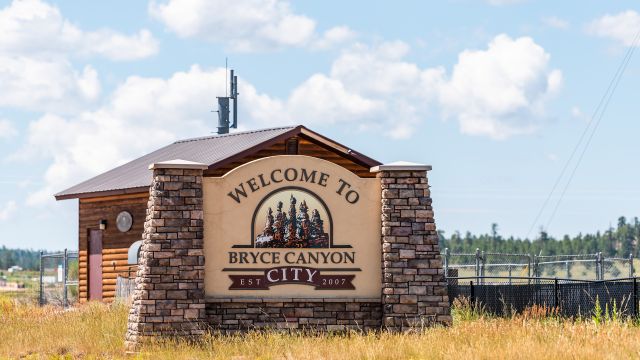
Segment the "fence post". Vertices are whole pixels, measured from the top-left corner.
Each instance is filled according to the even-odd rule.
[[[509,285],[512,285],[512,267],[510,262],[508,265],[508,266]]]
[[[531,254],[528,254],[527,258],[528,260],[528,267],[527,265],[528,277],[530,279],[526,280],[528,281],[528,284],[530,284],[531,272],[532,261],[531,260]]]
[[[473,280],[471,280],[470,283],[470,296],[471,306],[474,306],[475,304],[475,296]]]
[[[63,308],[67,308],[68,303],[67,290],[67,283],[68,267],[67,250],[65,247],[64,251],[63,264]]]
[[[630,253],[629,256],[629,276],[630,278],[634,277],[634,267],[633,262],[634,258],[633,253]]]
[[[554,310],[555,312],[559,305],[558,292],[558,281],[557,277],[555,278],[554,279]]]
[[[538,262],[539,262],[538,256],[534,254],[533,257],[533,277],[535,278],[539,278],[539,266]],[[537,279],[533,281],[535,281],[535,284],[539,284],[539,280]]]
[[[481,269],[480,267],[481,275],[481,284],[484,284],[485,282],[484,275],[485,277],[486,271],[485,273],[486,267],[486,252],[483,250],[481,253]]]
[[[42,306],[44,305],[44,298],[43,277],[43,258],[44,252],[40,250],[40,263],[39,284],[39,305]]]
[[[598,252],[597,254],[597,258],[596,260],[598,264],[597,269],[599,270],[598,279],[599,280],[604,280],[603,260],[602,256],[602,252]]]
[[[633,313],[634,317],[638,318],[638,307],[637,288],[637,280],[634,276],[633,281],[633,292],[632,296],[633,302]]]
[[[571,278],[570,268],[568,259],[567,261],[565,261],[566,274],[566,278],[569,279]]]
[[[477,283],[479,281],[480,271],[480,251],[478,247],[476,250],[476,254],[475,261],[476,259],[475,269],[476,279]]]
[[[445,278],[448,278],[449,276],[449,250],[450,249],[446,248],[444,250],[444,262]]]

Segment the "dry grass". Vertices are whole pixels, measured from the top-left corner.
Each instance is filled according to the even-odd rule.
[[[613,321],[597,325],[591,321],[568,321],[532,316],[507,319],[486,318],[478,314],[471,317],[457,314],[455,324],[449,328],[433,328],[414,335],[375,334],[361,335],[357,334],[314,336],[305,336],[271,332],[250,334],[246,336],[207,336],[200,343],[166,342],[148,345],[136,358],[169,359],[181,358],[196,359],[417,359],[473,358],[484,359],[538,358],[543,359],[572,358],[640,358],[640,328],[629,322]],[[120,305],[108,306],[100,304],[91,304],[66,312],[53,308],[39,308],[0,300],[0,357],[59,358],[120,358],[127,357],[123,350],[123,341],[126,324],[127,308]]]

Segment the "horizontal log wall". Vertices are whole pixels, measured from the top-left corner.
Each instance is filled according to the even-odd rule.
[[[103,277],[102,282],[103,300],[109,302],[115,298],[115,289],[117,274],[128,271],[128,250],[132,243],[141,239],[147,207],[148,193],[141,193],[98,198],[81,199],[79,206],[79,300],[82,302],[87,300],[88,290],[88,270],[88,237],[90,229],[98,229],[100,220],[107,220],[107,226],[103,233],[103,242],[102,261]],[[133,224],[131,229],[125,233],[120,232],[116,226],[116,217],[122,211],[127,211],[131,213],[133,218]]]

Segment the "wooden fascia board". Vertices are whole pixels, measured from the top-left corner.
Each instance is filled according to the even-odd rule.
[[[211,171],[229,164],[243,159],[261,150],[269,147],[279,142],[300,134],[300,130],[303,126],[297,126],[297,127],[286,132],[273,138],[269,139],[229,157],[212,164],[209,166],[208,170]]]
[[[81,199],[112,196],[119,195],[129,194],[144,193],[148,194],[149,190],[149,186],[145,186],[143,187],[137,187],[122,189],[118,189],[112,190],[81,193],[72,194],[56,195],[55,198],[57,201],[71,199]]]

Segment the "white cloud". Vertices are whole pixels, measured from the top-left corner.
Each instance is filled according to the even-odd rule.
[[[224,93],[224,69],[205,71],[194,65],[189,71],[176,73],[168,79],[154,78],[130,77],[111,94],[109,103],[99,109],[74,116],[64,117],[49,113],[44,115],[30,124],[26,141],[21,150],[13,155],[12,159],[44,159],[52,162],[44,174],[45,185],[27,198],[27,205],[42,205],[53,201],[52,195],[81,179],[90,177],[167,144],[179,138],[202,136],[215,128],[215,117],[210,111],[213,106],[212,94]]]
[[[374,100],[368,99],[358,94],[347,91],[341,81],[333,79],[321,74],[315,74],[294,90],[287,103],[288,115],[295,119],[304,119],[305,122],[331,124],[329,123],[347,122],[360,119],[363,117],[372,117],[378,112],[382,110],[382,103]]]
[[[450,80],[443,85],[439,97],[445,114],[458,120],[462,132],[471,135],[483,135],[498,139],[503,139],[515,135],[533,132],[537,127],[537,119],[543,116],[544,104],[549,97],[558,91],[562,83],[561,71],[549,69],[549,54],[529,37],[522,37],[514,40],[506,35],[499,35],[490,42],[487,50],[466,50],[459,55],[458,62],[454,67]]]
[[[73,111],[81,105],[95,100],[100,92],[100,84],[97,73],[91,66],[85,66],[82,72],[77,72],[68,61],[62,59],[54,60],[40,60],[25,56],[0,56],[0,106],[18,107],[23,109],[36,110],[51,110],[65,112]]]
[[[157,54],[159,47],[158,42],[149,30],[143,29],[136,34],[130,35],[121,34],[112,30],[101,30],[86,34],[84,42],[85,47],[82,51],[89,55],[97,55],[105,57],[112,60],[121,61],[141,59],[149,57]]]
[[[0,118],[0,139],[6,139],[11,138],[17,135],[18,131],[17,130],[9,120],[3,119]]]
[[[104,29],[96,31],[84,31],[65,19],[57,8],[39,0],[14,0],[11,4],[0,10],[0,52],[12,54],[27,55],[66,56],[70,54],[87,56],[92,55],[103,56],[113,60],[133,60],[147,57],[156,54],[158,50],[158,42],[148,30],[141,30],[138,34],[126,35],[112,30]]]
[[[568,21],[555,16],[550,16],[542,19],[543,23],[548,26],[553,28],[560,29],[565,29],[569,28],[570,25]]]
[[[597,36],[613,39],[621,43],[625,46],[633,46],[634,39],[640,30],[640,14],[633,10],[629,10],[613,15],[605,15],[591,22],[587,27],[588,32]],[[636,41],[636,47],[638,44],[637,39]]]
[[[15,0],[0,10],[0,85],[0,106],[11,107],[39,111],[52,111],[62,113],[71,113],[95,101],[100,94],[101,87],[97,72],[94,68],[88,65],[80,70],[76,69],[71,61],[91,56],[99,56],[114,60],[133,60],[150,56],[158,52],[158,43],[148,30],[141,30],[137,34],[127,35],[108,29],[93,31],[84,31],[64,18],[58,8],[40,0]]]
[[[169,29],[184,38],[197,37],[211,42],[224,43],[232,50],[242,52],[261,51],[289,47],[309,47],[323,49],[348,40],[354,36],[353,32],[345,26],[337,27],[328,30],[320,37],[316,32],[316,23],[313,19],[293,12],[289,2],[284,0],[236,0],[232,2],[217,0],[170,0],[166,2],[150,1],[149,11],[152,16],[160,21]]]
[[[9,219],[17,209],[17,205],[15,201],[8,201],[0,207],[0,221],[5,221]]]
[[[356,45],[344,51],[333,63],[329,74],[314,74],[294,91],[287,101],[282,103],[282,108],[294,118],[317,123],[348,123],[360,129],[384,130],[392,138],[409,138],[423,119],[439,108],[445,117],[458,120],[461,132],[471,135],[487,136],[497,140],[535,131],[544,117],[545,104],[562,86],[562,72],[549,67],[549,54],[529,37],[512,39],[506,35],[498,35],[490,42],[486,50],[467,50],[462,52],[450,75],[441,67],[421,67],[405,60],[411,49],[406,43],[399,41],[381,43],[376,46]]]
[[[354,39],[357,35],[353,30],[346,26],[337,26],[332,28],[331,28],[324,32],[323,35],[312,44],[312,48],[320,50],[328,49],[333,47],[339,44],[345,43]]]

